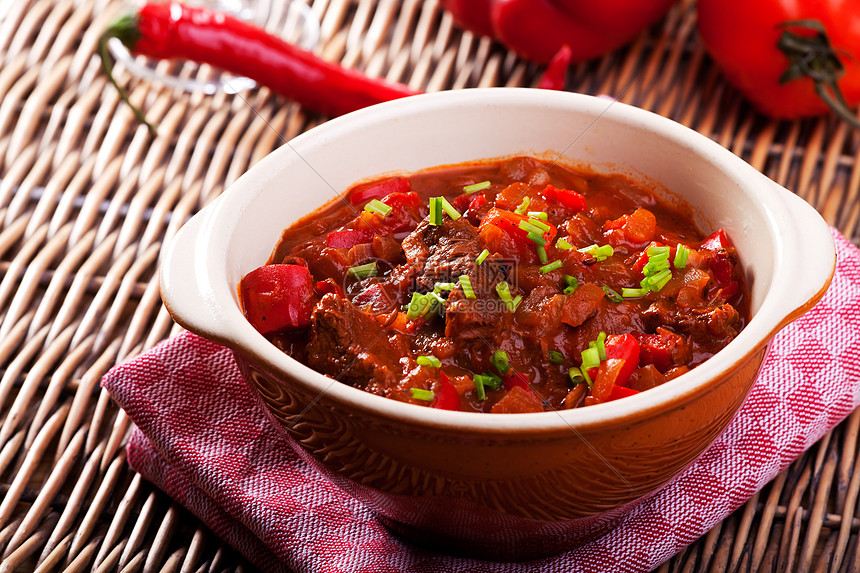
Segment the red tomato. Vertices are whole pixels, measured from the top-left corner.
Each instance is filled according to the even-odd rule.
[[[632,40],[645,28],[659,19],[667,12],[675,0],[494,0],[441,0],[460,26],[482,35],[492,35],[524,58],[540,62],[548,62],[565,45],[571,48],[571,61],[578,62],[593,58],[615,49]]]
[[[860,45],[860,0],[699,0],[698,5],[698,27],[706,48],[729,82],[736,88],[760,111],[773,117],[790,119],[823,114],[830,110],[816,92],[815,83],[806,76],[780,84],[780,79],[791,65],[789,58],[778,46],[781,34],[788,29],[806,37],[815,36],[814,30],[796,27],[784,28],[782,24],[804,20],[816,20],[823,26],[833,48],[830,64],[841,62],[845,72],[838,85],[849,105],[860,103],[860,61],[857,56]]]

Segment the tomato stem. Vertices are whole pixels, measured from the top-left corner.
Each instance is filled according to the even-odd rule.
[[[787,21],[779,26],[785,29],[778,40],[777,47],[787,56],[790,64],[780,78],[781,85],[807,76],[813,81],[816,94],[826,103],[831,110],[855,129],[860,130],[860,120],[849,107],[837,83],[844,74],[845,70],[837,52],[831,44],[823,25],[817,20]],[[792,30],[800,30],[801,34]]]
[[[128,91],[118,83],[113,74],[113,62],[109,50],[110,39],[117,38],[131,51],[140,37],[140,33],[136,16],[131,14],[120,17],[103,32],[98,41],[98,51],[101,59],[102,69],[111,83],[117,90],[121,98],[131,109],[138,120],[147,126],[152,135],[157,135],[156,127],[147,120],[142,110],[131,103]]]

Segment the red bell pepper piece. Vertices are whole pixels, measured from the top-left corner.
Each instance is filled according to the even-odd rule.
[[[455,387],[446,374],[440,371],[439,387],[435,395],[435,400],[432,406],[433,408],[456,411],[460,410],[460,396]]]
[[[340,297],[345,297],[341,287],[337,284],[330,277],[325,280],[316,282],[315,286],[315,290],[320,297],[321,297],[329,293],[333,293]]]
[[[359,228],[357,229],[346,229],[330,232],[326,237],[326,246],[330,248],[350,248],[356,245],[371,242],[374,233],[368,228]]]
[[[424,216],[423,205],[419,196],[413,192],[394,192],[385,196],[381,201],[392,208],[386,217],[376,216],[372,225],[374,229],[382,234],[393,234],[401,231],[413,229]]]
[[[640,355],[639,360],[641,367],[651,363],[663,374],[675,365],[675,358],[676,352],[685,357],[688,353],[685,339],[680,335],[664,329],[659,329],[656,334],[637,334],[640,346]]]
[[[737,257],[735,248],[723,228],[708,236],[698,250],[707,252],[709,257],[709,267],[714,276],[720,291],[719,296],[726,301],[739,292],[739,286],[733,275],[736,271],[733,261]]]
[[[315,301],[314,285],[312,277],[307,268],[299,265],[274,264],[257,268],[246,275],[240,283],[240,297],[244,315],[259,332],[266,334],[290,328],[300,328],[308,326]]]
[[[494,207],[489,210],[482,220],[479,226],[480,237],[490,250],[515,259],[522,262],[534,262],[538,260],[536,244],[528,238],[528,232],[519,227],[520,223],[529,219],[511,211],[504,210]],[[550,229],[543,233],[542,237],[545,241],[547,247],[551,244],[557,233],[556,227],[547,223]]]
[[[552,185],[548,185],[538,193],[548,201],[553,201],[565,207],[574,211],[583,211],[586,207],[585,197],[575,191],[557,188]]]
[[[516,386],[518,386],[532,393],[532,391],[528,377],[520,373],[513,373],[503,377],[503,382],[505,389],[510,390]]]
[[[612,401],[620,399],[626,397],[635,395],[640,393],[640,391],[625,387],[616,385],[613,388],[607,400],[608,401]]]
[[[361,205],[373,199],[379,199],[393,193],[407,193],[411,191],[411,184],[409,179],[405,177],[399,177],[390,179],[371,185],[349,195],[349,200],[352,205]]]
[[[640,359],[640,344],[630,333],[621,335],[610,335],[605,343],[605,347],[607,359],[619,359],[625,361],[623,368],[621,368],[615,381],[616,386],[627,386],[631,375],[639,365]]]

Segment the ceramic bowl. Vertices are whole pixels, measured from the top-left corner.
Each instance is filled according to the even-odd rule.
[[[819,301],[829,284],[835,265],[834,246],[826,224],[809,205],[709,139],[668,119],[613,101],[564,92],[503,88],[454,91],[413,97],[369,108],[325,123],[292,140],[261,161],[181,229],[162,262],[162,296],[175,321],[192,331],[232,348],[250,388],[273,421],[287,433],[304,459],[370,507],[399,535],[448,551],[499,559],[521,559],[568,549],[604,531],[631,505],[659,489],[699,456],[730,422],[749,391],[774,333]],[[620,172],[663,192],[668,200],[688,202],[702,231],[725,227],[736,244],[751,294],[752,319],[736,339],[706,363],[658,388],[615,402],[562,412],[496,415],[442,411],[389,400],[331,380],[279,351],[244,320],[236,294],[241,277],[267,260],[283,228],[327,202],[357,180],[377,175],[524,153],[559,157],[560,161],[597,172]]]

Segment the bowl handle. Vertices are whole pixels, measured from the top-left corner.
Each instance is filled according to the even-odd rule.
[[[219,320],[220,306],[214,302],[215,298],[210,285],[206,279],[207,274],[204,269],[204,251],[198,245],[207,218],[206,214],[209,206],[194,216],[181,227],[167,248],[160,267],[159,284],[162,300],[173,319],[184,328],[213,341],[225,343],[230,334],[218,326],[226,324],[224,320]]]
[[[794,286],[786,300],[788,308],[793,309],[780,324],[780,329],[813,307],[824,295],[830,284],[835,271],[836,257],[835,244],[828,225],[817,211],[801,197],[768,179],[775,186],[785,208],[782,216],[787,219],[784,226],[786,230],[784,256],[789,264],[782,265],[781,278]],[[803,269],[791,264],[792,260],[805,261]]]

